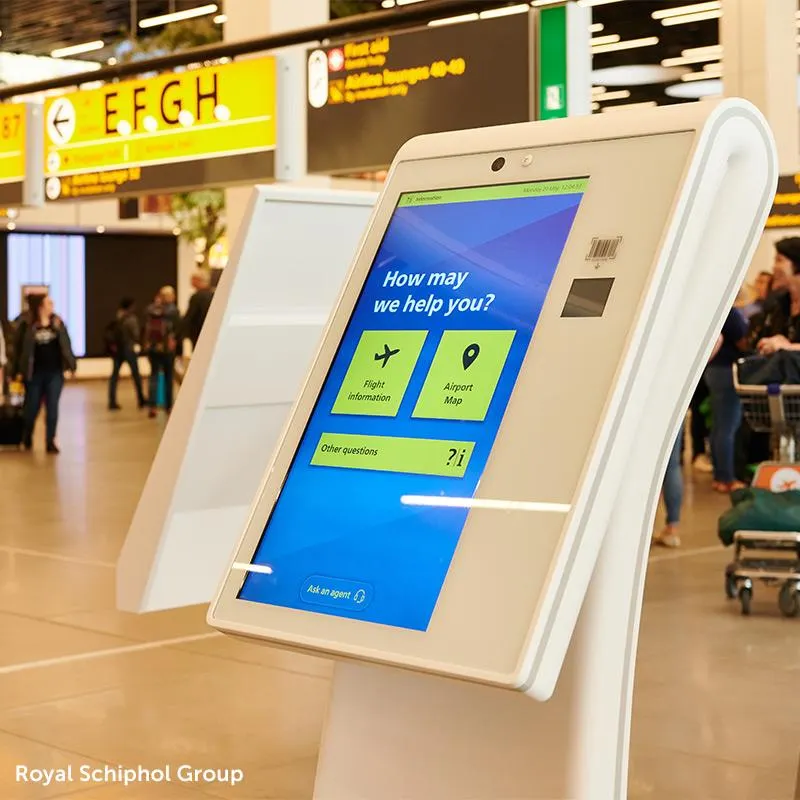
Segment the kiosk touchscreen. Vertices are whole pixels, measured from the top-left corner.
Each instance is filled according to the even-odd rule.
[[[570,638],[613,507],[648,389],[691,274],[678,246],[688,221],[724,184],[726,172],[713,158],[710,144],[733,136],[756,141],[763,152],[764,197],[770,192],[763,120],[747,103],[727,103],[714,110],[680,110],[505,127],[413,139],[400,151],[317,357],[264,481],[227,577],[209,613],[209,622],[223,631],[312,651],[389,664],[547,695]],[[722,306],[714,309],[712,325],[724,317]]]

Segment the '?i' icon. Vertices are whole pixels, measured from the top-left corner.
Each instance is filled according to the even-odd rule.
[[[475,361],[480,353],[480,348],[478,344],[474,343],[466,348],[462,356],[462,361],[464,370],[467,370]]]

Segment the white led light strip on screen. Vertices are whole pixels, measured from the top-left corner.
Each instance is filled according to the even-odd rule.
[[[565,514],[570,511],[572,505],[549,502],[500,500],[464,497],[410,495],[403,495],[400,500],[401,504],[409,506],[445,508],[458,508],[512,511],[525,511],[543,513],[558,513]]]

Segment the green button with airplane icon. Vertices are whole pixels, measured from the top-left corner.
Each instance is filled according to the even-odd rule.
[[[428,333],[424,331],[364,331],[351,361],[332,409],[332,414],[396,417]]]

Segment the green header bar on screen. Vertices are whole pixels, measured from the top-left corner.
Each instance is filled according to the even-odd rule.
[[[430,205],[519,198],[533,196],[576,194],[585,192],[588,185],[589,178],[577,178],[558,181],[523,183],[421,192],[403,193],[397,207],[406,207]]]

